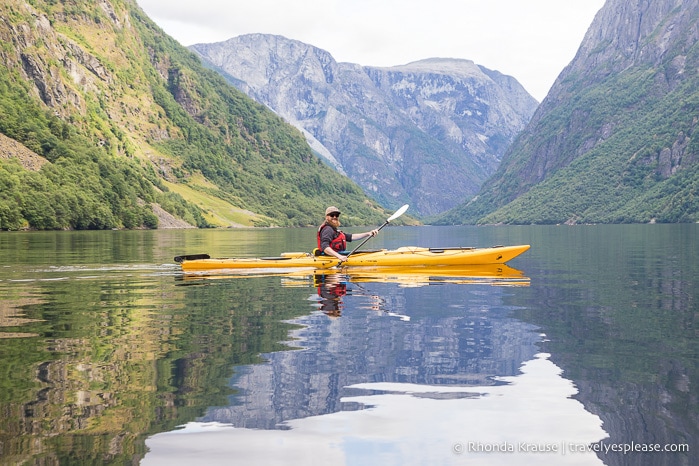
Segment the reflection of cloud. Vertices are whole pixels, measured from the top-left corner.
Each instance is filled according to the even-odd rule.
[[[603,464],[593,453],[537,453],[517,451],[524,442],[563,448],[566,443],[591,444],[606,437],[599,418],[585,410],[581,403],[571,398],[577,391],[572,382],[561,377],[561,370],[551,362],[546,354],[539,354],[537,358],[524,364],[519,376],[499,378],[503,385],[474,387],[436,386],[396,383],[369,383],[352,385],[352,389],[367,390],[367,395],[348,397],[342,400],[372,407],[358,411],[344,411],[285,422],[289,430],[251,430],[216,424],[190,423],[182,430],[154,435],[145,442],[150,450],[141,465],[212,464],[286,464],[379,464],[383,465],[472,464]],[[515,452],[469,452],[469,443],[485,447],[497,444],[511,446]]]

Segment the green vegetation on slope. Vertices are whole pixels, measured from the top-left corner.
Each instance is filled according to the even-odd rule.
[[[496,174],[486,183],[478,197],[440,217],[437,222],[443,224],[472,223],[506,223],[515,224],[693,222],[699,221],[699,134],[695,134],[699,117],[699,46],[695,45],[685,57],[684,72],[670,84],[672,57],[661,67],[641,65],[611,74],[601,81],[593,82],[582,74],[569,76],[563,83],[565,95],[558,96],[558,103],[551,107],[516,140]]]
[[[648,80],[649,70],[639,70],[635,72],[614,78],[603,86],[589,91],[589,99],[600,93],[616,96],[613,105],[596,105],[593,114],[601,121],[617,121],[619,128],[613,135],[509,204],[479,219],[481,223],[641,223],[653,221],[667,223],[699,221],[699,166],[696,159],[698,152],[695,134],[699,95],[695,82],[688,82],[667,96],[657,97],[649,94],[642,97],[638,92],[652,92],[651,86],[643,87],[644,77]],[[679,145],[686,145],[684,161],[663,161],[663,152],[671,151]],[[643,102],[639,109],[634,109],[632,105]]]
[[[30,97],[26,89],[10,82],[6,68],[0,68],[0,132],[20,142],[49,161],[38,171],[25,170],[15,159],[0,159],[0,229],[13,230],[28,227],[36,229],[95,229],[156,227],[158,221],[148,203],[155,202],[193,224],[207,226],[199,210],[174,193],[159,192],[152,187],[158,183],[155,176],[132,159],[111,156],[75,131],[74,127],[51,114]]]
[[[231,87],[215,72],[205,69],[194,55],[162,32],[131,0],[114,0],[100,6],[86,0],[73,2],[32,1],[33,10],[50,19],[50,28],[23,2],[11,0],[0,8],[7,21],[0,24],[0,55],[8,66],[0,68],[0,131],[50,161],[37,171],[29,171],[12,160],[0,160],[0,229],[87,229],[156,227],[158,221],[149,205],[155,202],[174,215],[202,228],[210,225],[206,218],[226,218],[203,211],[224,201],[232,211],[250,211],[251,226],[301,226],[318,224],[327,203],[342,205],[349,213],[347,224],[377,223],[386,214],[355,185],[326,166],[314,155],[299,132],[265,108]],[[178,194],[169,190],[163,181],[189,186]],[[189,199],[182,196],[195,191],[202,195]],[[210,202],[196,202],[205,197]]]

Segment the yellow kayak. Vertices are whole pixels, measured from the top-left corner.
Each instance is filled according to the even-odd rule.
[[[343,269],[357,267],[409,267],[462,266],[479,265],[504,264],[528,250],[531,245],[516,245],[514,246],[497,246],[484,248],[462,247],[433,248],[421,247],[403,247],[393,250],[385,249],[353,252],[342,265]],[[184,272],[194,272],[230,269],[287,269],[302,268],[325,269],[337,266],[339,262],[335,257],[299,252],[288,252],[275,257],[249,258],[211,258],[206,254],[186,255],[174,257]]]

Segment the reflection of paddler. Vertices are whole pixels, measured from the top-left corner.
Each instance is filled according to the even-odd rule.
[[[320,299],[320,309],[327,315],[333,317],[340,317],[343,307],[342,297],[347,294],[347,289],[346,285],[342,280],[340,276],[333,274],[327,275],[315,275],[314,279]]]

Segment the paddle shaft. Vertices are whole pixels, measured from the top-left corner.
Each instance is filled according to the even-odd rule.
[[[377,232],[387,225],[393,220],[399,217],[405,213],[409,207],[407,203],[399,209],[382,224],[377,230]],[[355,252],[363,246],[367,241],[374,236],[370,235],[361,243],[349,253],[346,257],[348,258]]]
[[[362,247],[365,243],[373,237],[374,236],[370,235],[355,248],[347,254],[346,258],[347,257],[349,258],[351,254],[352,254]],[[386,221],[385,223],[380,226],[377,230],[377,232],[381,230],[384,227],[389,224],[389,221]]]

